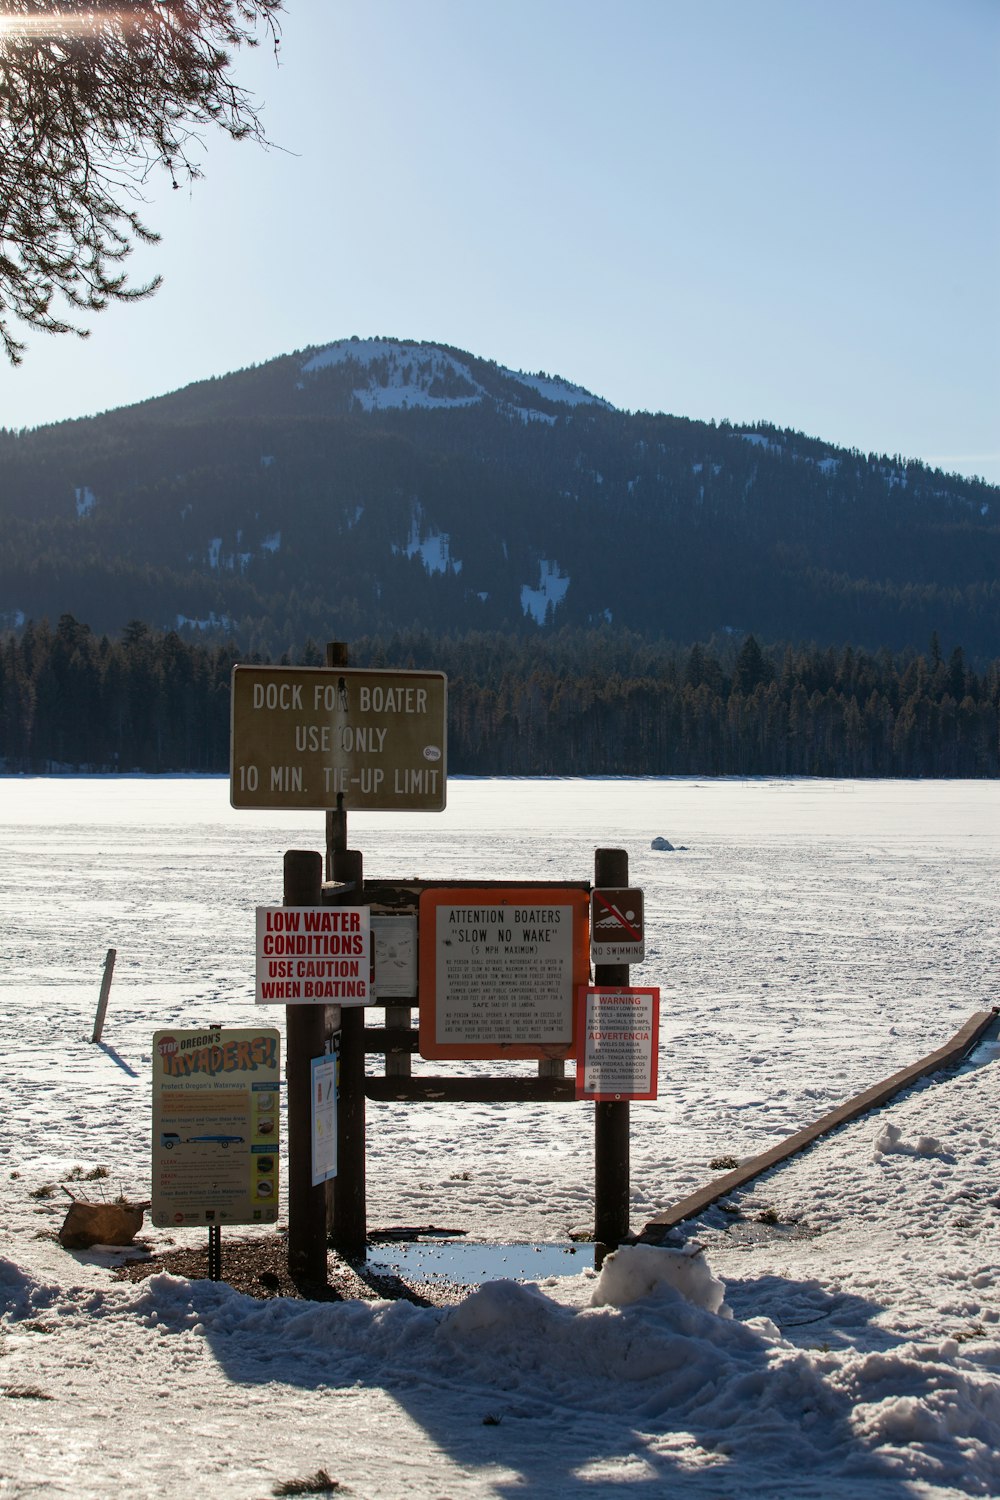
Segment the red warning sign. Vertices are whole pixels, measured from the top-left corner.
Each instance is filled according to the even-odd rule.
[[[576,1074],[576,1098],[600,1101],[651,1100],[657,1098],[659,992],[657,988],[581,986],[578,992],[578,1050]]]

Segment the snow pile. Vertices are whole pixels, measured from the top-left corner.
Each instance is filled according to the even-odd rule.
[[[724,1302],[725,1287],[713,1274],[698,1242],[691,1242],[681,1250],[642,1245],[624,1246],[605,1259],[598,1284],[590,1298],[593,1306],[608,1305],[621,1307],[664,1292],[678,1295],[695,1306],[727,1318],[733,1315]]]
[[[54,1286],[43,1286],[11,1260],[0,1256],[0,1305],[3,1309],[3,1318],[5,1323],[12,1319],[23,1319],[42,1309],[49,1307],[58,1299],[58,1289]]]
[[[574,1474],[617,1484],[671,1475],[671,1494],[895,1496],[900,1482],[921,1483],[920,1496],[996,1493],[1000,1436],[999,1344],[985,1344],[969,1359],[954,1340],[899,1344],[883,1352],[801,1350],[782,1338],[767,1319],[727,1319],[704,1305],[705,1283],[691,1299],[671,1281],[681,1256],[664,1279],[647,1268],[650,1256],[668,1262],[671,1253],[650,1249],[649,1256],[621,1253],[611,1278],[623,1292],[646,1292],[622,1304],[579,1305],[556,1300],[560,1288],[491,1281],[449,1310],[382,1302],[316,1303],[245,1298],[223,1284],[156,1275],[137,1285],[59,1288],[3,1266],[6,1390],[40,1398],[6,1403],[8,1452],[26,1454],[21,1493],[30,1494],[43,1447],[53,1466],[80,1455],[82,1432],[69,1427],[90,1409],[99,1424],[100,1451],[89,1444],[93,1478],[74,1471],[74,1494],[97,1497],[104,1476],[127,1473],[135,1495],[177,1495],[200,1479],[214,1497],[270,1492],[277,1474],[322,1465],[353,1493],[370,1499],[400,1492],[393,1467],[406,1452],[409,1495],[441,1495],[464,1473],[462,1493],[486,1498],[519,1481],[564,1494]],[[491,1445],[486,1432],[502,1426],[502,1443]]]
[[[916,1479],[965,1494],[996,1494],[1000,1473],[1000,1386],[997,1381],[1000,1347],[995,1341],[978,1350],[978,1358],[963,1359],[954,1340],[937,1343],[905,1345],[888,1353],[874,1353],[847,1362],[835,1375],[831,1385],[849,1402],[852,1435],[876,1457],[884,1473],[912,1483]]]
[[[913,1143],[904,1141],[900,1127],[887,1120],[880,1127],[874,1143],[874,1155],[876,1159],[886,1154],[902,1154],[928,1156],[942,1156],[941,1144],[937,1137],[921,1135]]]

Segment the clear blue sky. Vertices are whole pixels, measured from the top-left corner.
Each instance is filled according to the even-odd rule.
[[[180,193],[155,180],[146,216],[164,243],[134,259],[136,275],[160,268],[167,284],[151,302],[92,316],[90,340],[33,336],[24,367],[0,370],[0,425],[19,427],[104,410],[350,333],[443,341],[515,368],[561,375],[624,407],[736,421],[764,419],[845,445],[911,456],[1000,482],[1000,0],[497,0],[288,0],[280,67],[266,49],[236,57],[236,75],[259,95],[273,151],[205,138],[205,180]]]

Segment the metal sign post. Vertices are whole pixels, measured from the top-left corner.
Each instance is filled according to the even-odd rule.
[[[217,1281],[222,1279],[221,1228],[219,1224],[209,1225],[208,1252],[208,1276],[210,1280]]]

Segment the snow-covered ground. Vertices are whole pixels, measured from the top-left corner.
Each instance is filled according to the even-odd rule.
[[[684,1230],[674,1250],[625,1249],[596,1276],[583,1248],[539,1282],[490,1281],[454,1307],[248,1299],[224,1285],[159,1275],[137,1284],[111,1280],[109,1251],[67,1253],[54,1238],[68,1200],[47,1189],[103,1166],[109,1193],[149,1196],[150,1038],[160,1026],[253,1025],[253,907],[280,901],[283,850],[321,846],[323,820],[231,811],[224,780],[0,780],[4,1076],[0,1145],[0,1496],[71,1495],[262,1497],[323,1471],[354,1497],[616,1496],[620,1495],[914,1497],[1000,1494],[998,1045],[995,1027],[960,1070],[933,1078],[785,1164]],[[647,958],[632,977],[662,992],[660,1100],[632,1106],[632,1227],[719,1173],[712,1160],[752,1155],[949,1038],[970,1014],[998,1002],[1000,786],[993,782],[451,781],[446,814],[352,817],[351,838],[372,877],[591,879],[595,846],[624,847],[647,902]],[[592,1218],[592,1105],[369,1107],[369,1223],[434,1223],[463,1227],[472,1241],[559,1241]],[[119,953],[102,1046],[89,1043],[106,948]],[[145,1228],[142,1238],[156,1248],[204,1236]],[[659,834],[678,848],[653,852]]]

